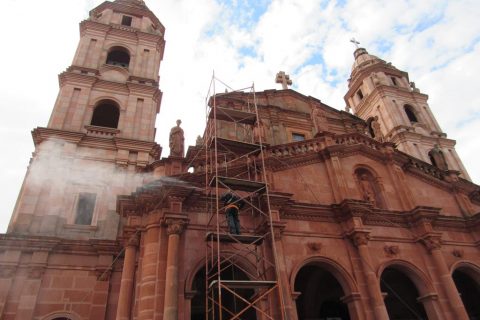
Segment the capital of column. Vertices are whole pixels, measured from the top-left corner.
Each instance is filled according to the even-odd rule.
[[[175,234],[180,235],[184,230],[187,223],[185,220],[179,219],[167,219],[166,218],[165,223],[167,226],[167,234],[170,235]]]
[[[440,249],[442,244],[441,241],[441,236],[439,235],[426,235],[420,239],[421,243],[426,247],[429,252],[431,252],[435,250]]]
[[[126,246],[138,247],[139,243],[139,237],[138,233],[135,233],[131,236],[130,236],[126,242]]]
[[[348,236],[355,246],[358,247],[362,245],[368,245],[368,243],[370,239],[370,231],[364,230],[354,230],[349,233],[348,232]]]

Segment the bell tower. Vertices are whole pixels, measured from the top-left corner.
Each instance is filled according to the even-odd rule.
[[[145,166],[160,158],[161,148],[155,141],[155,116],[159,113],[162,93],[159,89],[159,70],[164,51],[164,27],[142,0],[116,0],[112,2],[107,1],[90,11],[88,18],[80,23],[80,40],[71,66],[59,76],[59,92],[47,127],[37,127],[32,132],[35,148],[8,230],[14,233],[80,238],[115,239],[120,221],[116,209],[116,195],[130,193],[146,179]]]
[[[394,142],[399,150],[433,165],[442,170],[455,170],[460,172],[460,176],[466,179],[470,179],[454,147],[456,142],[443,133],[428,104],[428,95],[421,92],[409,78],[408,73],[398,69],[391,64],[369,53],[363,48],[357,48],[354,53],[355,60],[352,69],[348,87],[349,89],[344,98],[348,108],[352,109],[354,114],[367,121],[370,135],[377,140]]]

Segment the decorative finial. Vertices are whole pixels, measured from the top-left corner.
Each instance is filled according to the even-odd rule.
[[[358,41],[354,38],[353,38],[349,41],[352,42],[355,46],[357,50],[359,47],[360,42]]]
[[[281,71],[277,73],[275,81],[277,82],[275,83],[281,83],[283,89],[288,89],[288,85],[292,85],[292,81],[289,76],[283,71]]]

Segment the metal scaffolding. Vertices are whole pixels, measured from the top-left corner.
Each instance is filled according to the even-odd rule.
[[[282,289],[280,285],[274,232],[270,207],[270,201],[265,164],[265,146],[262,140],[259,112],[256,99],[254,85],[238,90],[232,89],[213,75],[207,95],[205,106],[206,111],[205,148],[205,188],[208,194],[206,209],[207,214],[205,239],[206,243],[205,275],[206,283],[206,319],[216,320],[231,319],[285,319]],[[222,194],[229,192],[246,205],[239,216],[242,222],[241,235],[229,233],[225,214],[225,205],[221,200]],[[216,93],[217,83],[226,87],[225,93]]]

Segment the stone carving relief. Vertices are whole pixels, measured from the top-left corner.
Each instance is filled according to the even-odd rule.
[[[384,248],[385,255],[388,257],[394,257],[398,255],[400,251],[400,248],[396,245],[386,245]]]
[[[458,258],[463,258],[464,254],[464,251],[461,249],[453,249],[452,254],[454,256]]]
[[[165,222],[167,226],[167,234],[170,235],[175,234],[179,235],[184,231],[186,223],[184,220],[176,219],[167,219]]]
[[[353,243],[356,247],[363,245],[367,245],[370,239],[370,236],[368,232],[354,231],[350,236],[351,239]]]
[[[307,242],[307,247],[311,252],[318,253],[322,248],[322,243],[318,242],[309,242],[308,244]]]

